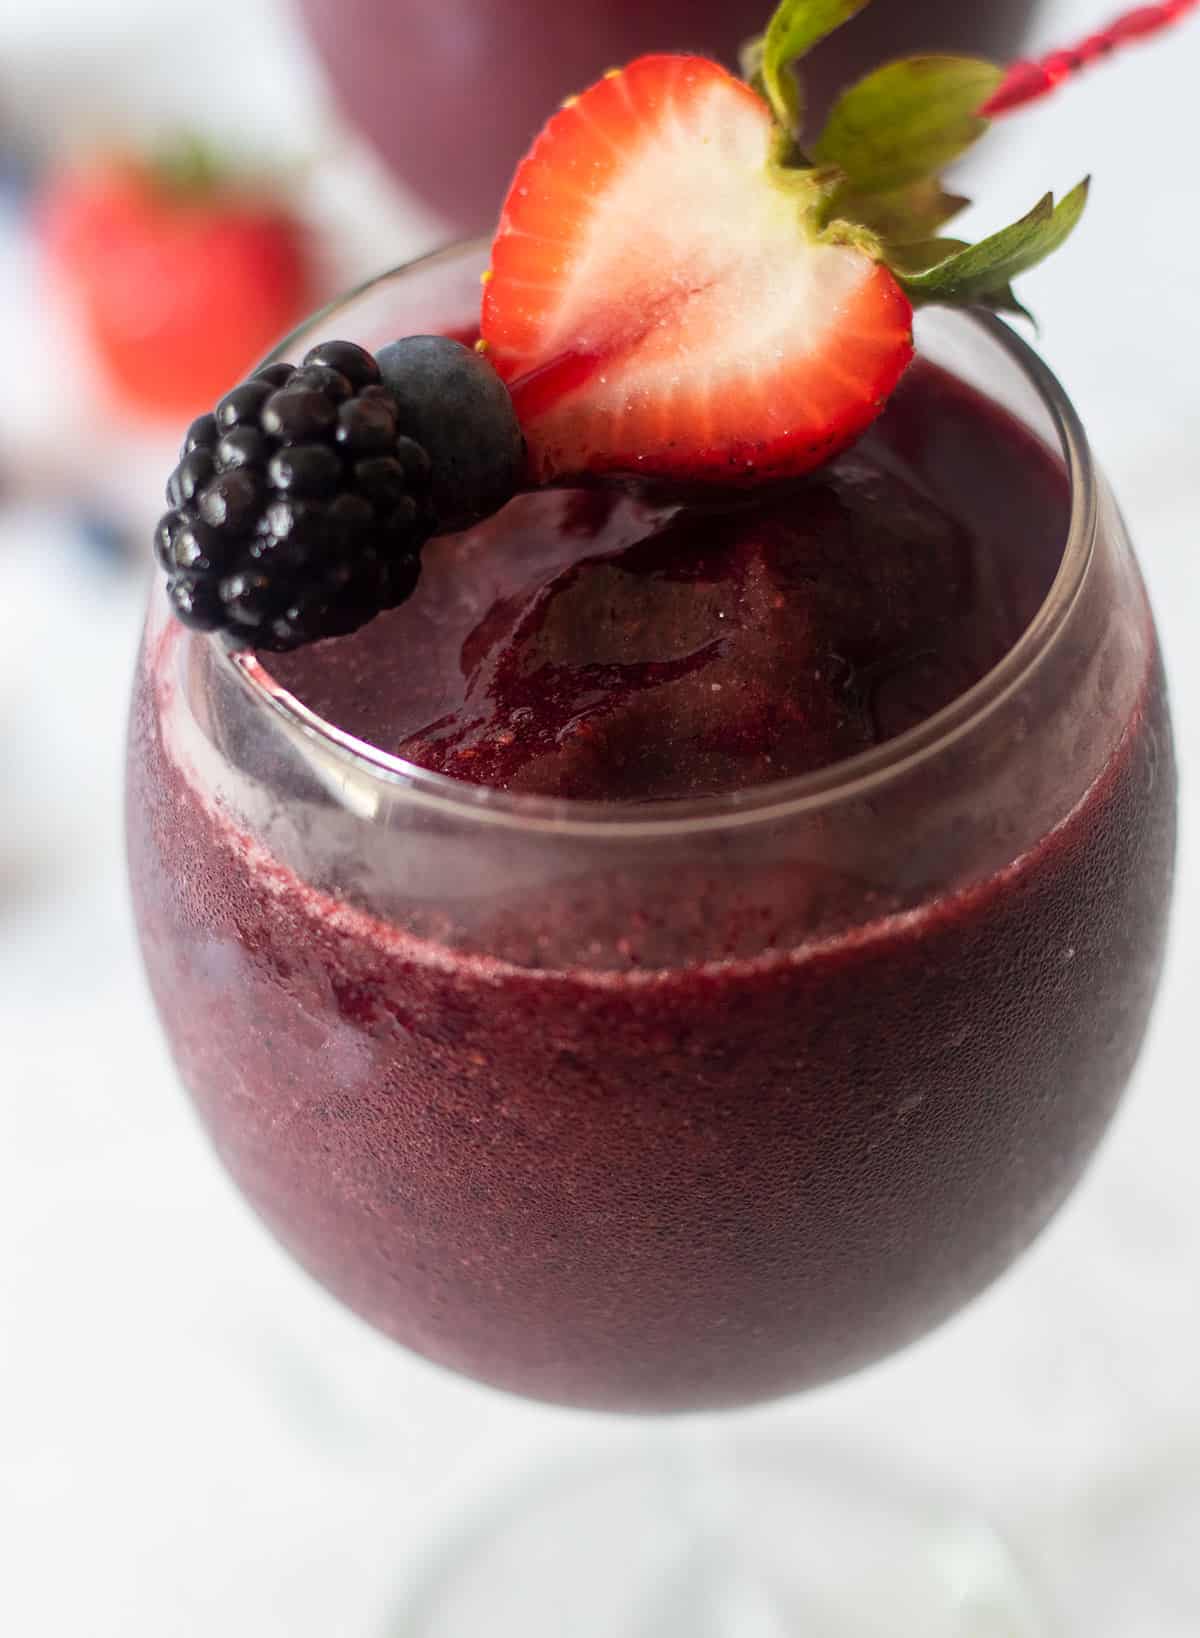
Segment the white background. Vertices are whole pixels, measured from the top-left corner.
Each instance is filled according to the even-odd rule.
[[[604,1430],[603,1424],[512,1402],[413,1362],[337,1308],[268,1241],[224,1179],[194,1126],[155,1030],[134,952],[119,851],[119,777],[124,699],[137,634],[139,587],[84,559],[43,514],[7,510],[0,532],[0,1632],[34,1638],[375,1638],[403,1591],[412,1556],[485,1474]],[[1067,1638],[1194,1638],[1200,1630],[1200,1091],[1194,1012],[1200,984],[1200,826],[1190,781],[1200,740],[1200,321],[1194,115],[1200,92],[1200,17],[1161,44],[1133,52],[997,134],[975,177],[987,226],[1094,171],[1094,199],[1075,243],[1024,286],[1043,323],[1043,349],[1077,403],[1134,529],[1164,634],[1185,778],[1181,866],[1169,966],[1150,1040],[1125,1109],[1084,1186],[1035,1251],[968,1314],[903,1357],[776,1414],[938,1474],[1002,1524],[1045,1585]],[[11,0],[0,12],[0,99],[44,126],[83,129],[119,100],[153,118],[189,111],[309,154],[330,138],[312,69],[277,0],[210,0],[205,7],[113,0]],[[333,201],[379,266],[427,241],[429,224],[386,198],[371,166],[340,137]],[[36,328],[32,271],[10,242],[0,255],[0,346],[8,380]],[[1051,0],[1038,27],[1042,45],[1071,38],[1109,14],[1096,0]],[[151,522],[158,498],[147,478],[143,514]]]

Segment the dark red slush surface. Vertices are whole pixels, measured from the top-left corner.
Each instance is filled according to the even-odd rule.
[[[1174,788],[1161,679],[1152,665],[1108,765],[1042,841],[975,885],[827,938],[747,953],[744,929],[728,929],[729,960],[694,964],[690,909],[660,931],[660,970],[590,970],[575,960],[546,969],[440,947],[308,888],[209,808],[161,742],[154,679],[143,677],[134,708],[129,845],[137,910],[152,986],[183,1075],[231,1173],[279,1237],[320,1280],[372,1322],[433,1359],[526,1394],[585,1405],[653,1409],[729,1404],[798,1389],[865,1364],[924,1332],[984,1287],[1037,1232],[1070,1189],[1111,1115],[1140,1043],[1158,970],[1170,877]],[[623,554],[598,552],[585,521],[646,523],[632,502],[609,511],[576,497],[573,538],[508,539],[513,513],[492,524],[488,550],[460,542],[442,550],[493,566],[508,604],[457,618],[435,570],[424,593],[449,634],[383,648],[383,625],[289,661],[291,679],[359,728],[411,749],[413,728],[475,704],[525,731],[494,753],[485,729],[421,734],[442,766],[474,745],[486,771],[543,788],[587,794],[615,767],[623,796],[684,794],[736,784],[839,755],[895,731],[969,682],[1013,640],[1050,580],[1063,536],[1064,479],[1013,425],[932,372],[916,371],[876,440],[827,479],[729,518],[697,517],[690,548],[679,515]],[[613,753],[634,712],[644,738],[661,690],[671,689],[673,745],[624,765]],[[565,698],[578,705],[580,666],[590,667],[608,751],[560,734]],[[564,671],[542,717],[523,672],[552,660]],[[711,744],[710,676],[743,697]],[[634,574],[663,619],[638,625],[630,587],[614,589],[614,574]],[[807,668],[798,720],[767,708]],[[609,606],[614,657],[596,660],[597,615]],[[653,667],[704,656],[665,680]],[[673,658],[629,658],[662,641]],[[391,618],[419,626],[419,605]]]
[[[908,374],[880,428],[853,453],[803,482],[686,506],[600,491],[548,492],[519,497],[502,521],[428,547],[417,595],[352,639],[268,660],[273,674],[317,712],[362,739],[439,772],[506,790],[601,801],[695,798],[753,786],[831,764],[919,724],[983,676],[1009,650],[1039,609],[1056,571],[1069,508],[1063,473],[1011,424],[980,418],[980,399],[944,373],[919,363]],[[998,454],[992,431],[1008,428]]]

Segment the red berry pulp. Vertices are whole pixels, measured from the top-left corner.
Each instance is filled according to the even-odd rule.
[[[168,732],[185,634],[170,628],[151,641],[134,703],[129,820],[134,894],[151,983],[182,1073],[227,1166],[273,1231],[318,1278],[371,1322],[437,1361],[518,1392],[581,1405],[652,1410],[730,1404],[797,1389],[865,1364],[921,1334],[989,1283],[1042,1227],[1082,1170],[1130,1074],[1156,982],[1170,881],[1175,809],[1170,737],[1149,615],[1132,573],[1136,670],[1115,721],[1097,705],[1024,764],[1019,739],[970,740],[914,769],[895,829],[883,837],[887,878],[823,863],[845,829],[872,826],[872,796],[848,804],[797,853],[730,851],[718,878],[679,840],[637,879],[613,865],[562,877],[492,916],[470,852],[455,867],[480,909],[469,935],[447,934],[454,905],[387,915],[362,885],[377,824],[352,843],[344,893],[304,879],[217,802]],[[1034,618],[1060,563],[1070,501],[1062,468],[1006,414],[931,367],[918,366],[860,448],[803,484],[703,506],[578,492],[518,502],[469,535],[436,543],[415,600],[356,635],[267,662],[306,701],[358,735],[469,781],[628,805],[730,791],[835,762],[917,725],[991,669]],[[1036,735],[1066,676],[1088,671],[1095,647],[1082,633],[1064,671],[1041,665],[1023,732]],[[980,799],[951,830],[934,831],[925,816],[957,782],[979,778]],[[312,798],[278,794],[296,834],[323,822]],[[1067,770],[1087,745],[1102,746],[1081,786]]]

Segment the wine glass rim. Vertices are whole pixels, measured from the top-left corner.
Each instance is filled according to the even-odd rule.
[[[1026,682],[1064,623],[1081,588],[1094,547],[1097,516],[1097,481],[1086,435],[1076,411],[1053,372],[1021,337],[994,314],[974,309],[962,316],[1005,351],[1040,399],[1059,438],[1069,483],[1070,506],[1066,540],[1060,563],[1045,599],[1015,644],[976,683],[927,719],[891,740],[820,769],[720,795],[632,804],[507,792],[433,772],[360,739],[314,711],[280,683],[257,655],[219,634],[209,640],[261,708],[271,713],[300,752],[330,762],[340,781],[402,788],[406,800],[471,821],[519,829],[629,839],[730,829],[809,814],[848,800],[860,800],[944,751],[986,721]],[[283,358],[326,320],[390,281],[485,249],[486,240],[461,241],[400,264],[362,282],[316,311],[279,343],[266,362]]]

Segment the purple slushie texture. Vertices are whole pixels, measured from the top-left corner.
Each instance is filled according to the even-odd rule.
[[[998,816],[987,810],[958,838],[963,886],[934,895],[902,894],[848,923],[860,884],[781,857],[757,921],[710,912],[712,886],[679,855],[672,900],[639,897],[618,879],[546,891],[527,947],[501,926],[453,943],[305,882],[209,798],[166,734],[180,633],[170,629],[149,649],[134,705],[129,840],[136,905],[152,986],[180,1069],[226,1166],[277,1236],[316,1277],[371,1322],[434,1360],[525,1394],[604,1408],[666,1409],[733,1404],[802,1388],[865,1364],[917,1337],[986,1286],[1042,1227],[1079,1175],[1124,1088],[1144,1029],[1159,965],[1171,869],[1174,812],[1170,736],[1153,638],[1123,721],[1078,725],[1108,746],[1094,778],[1069,791],[1036,842],[994,866]],[[715,553],[710,513],[669,523],[679,561],[576,538],[562,570],[593,613],[610,593],[614,565],[677,586],[688,583],[707,613],[689,626],[695,689],[708,689],[709,665],[750,692],[762,666],[807,665],[853,638],[858,647],[835,685],[803,690],[820,760],[907,727],[882,721],[859,682],[874,660],[921,654],[920,710],[971,683],[1018,636],[1054,572],[1065,522],[1062,477],[1013,424],[930,374],[914,376],[904,414],[881,432],[879,498],[893,504],[901,481],[915,510],[907,530],[878,514],[878,573],[856,567],[856,601],[796,578],[780,595],[810,599],[821,617],[777,624],[764,651],[762,620],[736,618],[716,654],[704,629],[747,561],[809,562],[811,506],[826,506],[839,474],[796,496],[791,537],[766,496]],[[408,747],[427,707],[429,644],[395,649],[406,659],[374,674],[381,621],[363,635],[292,658],[293,682],[355,717],[393,717],[394,742]],[[569,691],[579,686],[566,634],[594,642],[592,619],[555,624],[562,579],[540,573],[529,601],[471,621],[488,628],[461,665],[442,748],[452,756],[472,664],[493,665],[483,696],[493,724],[513,708],[503,670],[519,637],[530,666],[545,664],[548,619]],[[708,787],[762,778],[762,755],[807,759],[784,717],[765,725],[749,711],[704,766]],[[521,697],[529,743],[557,746],[534,780],[562,795],[620,764],[541,731],[535,695]],[[696,794],[678,751],[616,795]],[[922,552],[950,518],[960,543],[930,582]],[[596,711],[638,695],[629,675],[595,674]],[[591,965],[577,932],[585,916],[597,946],[628,958]],[[897,861],[921,854],[917,831],[894,837]],[[491,548],[503,553],[508,514],[492,524]],[[562,692],[546,689],[545,712],[557,724]],[[904,603],[911,585],[922,585],[920,620]],[[517,784],[538,759],[503,763]],[[970,476],[985,447],[992,481]],[[738,733],[754,741],[749,760],[738,764]],[[651,695],[665,679],[638,673]],[[1149,632],[1143,603],[1129,617]]]
[[[547,491],[519,496],[500,520],[428,546],[417,594],[351,639],[270,658],[273,675],[319,714],[369,743],[436,771],[502,790],[600,801],[698,798],[761,785],[836,763],[925,721],[995,666],[1030,623],[1054,579],[1070,508],[1063,470],[1016,422],[982,411],[978,395],[924,362],[913,365],[879,424],[854,452],[805,480],[692,504],[602,490]]]

